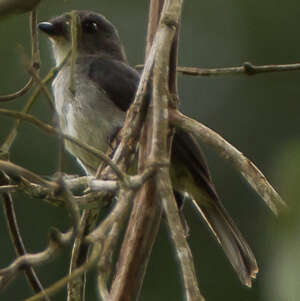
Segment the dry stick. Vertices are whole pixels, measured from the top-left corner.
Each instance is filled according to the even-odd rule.
[[[170,55],[174,51],[174,45],[173,41],[178,27],[179,19],[181,14],[182,0],[175,0],[172,4],[169,9],[167,16],[161,20],[162,30],[159,32],[161,36],[160,39],[162,47],[158,48],[153,74],[153,136],[152,140],[153,150],[150,156],[152,161],[170,162],[170,149],[171,145],[168,140],[169,119],[168,114],[169,101],[168,96],[168,85],[172,95],[176,95],[176,59]],[[168,223],[169,228],[180,266],[184,287],[185,300],[190,301],[205,301],[199,290],[192,254],[188,244],[178,211],[178,207],[174,197],[168,167],[163,167],[157,172],[156,183]],[[170,64],[173,65],[173,74],[168,74],[168,68]]]
[[[61,134],[63,138],[73,143],[94,155],[102,160],[112,168],[116,175],[122,182],[127,183],[127,175],[119,169],[117,165],[107,156],[102,152],[93,147],[86,144],[73,137],[66,134]],[[5,109],[0,109],[0,113],[7,116],[17,118],[20,120],[28,122],[34,125],[40,129],[50,134],[59,135],[59,131],[55,128],[41,121],[33,116],[32,115],[14,111]]]
[[[145,111],[146,101],[145,94],[146,96],[148,82],[151,74],[152,67],[154,60],[155,47],[153,47],[151,51],[145,64],[144,70],[141,76],[135,99],[127,112],[126,119],[123,127],[120,134],[121,139],[120,143],[114,153],[113,160],[119,166],[126,171],[129,162],[125,159],[130,157],[130,155],[135,149],[136,143],[140,133],[140,130],[144,121],[144,116],[143,112]],[[152,173],[154,170],[145,170],[145,173],[136,176],[137,184],[136,188],[144,183],[145,179],[150,175],[146,175],[147,172]],[[105,176],[111,172],[109,167],[102,173]],[[131,184],[136,185],[134,183],[133,176],[132,179]]]
[[[300,63],[291,64],[275,65],[254,65],[249,62],[244,62],[242,66],[235,67],[219,68],[208,68],[186,67],[178,66],[176,71],[186,75],[201,76],[209,76],[230,75],[240,75],[238,74],[253,75],[263,73],[277,72],[294,71],[300,70]]]
[[[72,194],[63,180],[60,176],[57,182],[58,186],[58,187],[54,193],[61,196],[64,201],[65,206],[69,212],[70,215],[72,220],[74,235],[75,237],[82,234],[83,229],[82,228],[80,224],[80,210],[78,205],[74,199],[73,195]]]
[[[88,252],[85,246],[82,245],[85,233],[87,231],[91,216],[97,216],[97,213],[94,214],[94,209],[90,210],[89,209],[83,211],[81,218],[81,222],[83,226],[83,230],[80,235],[77,236],[74,242],[69,267],[69,274],[71,275],[75,269],[79,266],[86,260]],[[70,61],[70,67],[69,90],[73,98],[75,96],[74,77],[74,73],[77,56],[78,32],[78,26],[79,18],[76,11],[72,11],[70,14],[71,21],[70,25],[71,45],[72,53]],[[67,289],[67,301],[85,301],[85,296],[86,276],[84,272],[81,277],[75,278],[71,281],[68,282]],[[61,160],[63,152],[61,150],[60,155]],[[62,163],[62,160],[59,161]],[[93,219],[96,220],[96,217]]]
[[[50,189],[56,189],[57,185],[53,182],[48,181],[44,179],[38,175],[26,169],[8,161],[0,160],[0,170],[3,171],[9,176],[14,179],[23,177],[27,179],[29,181]]]
[[[63,288],[68,282],[80,276],[84,273],[86,272],[93,267],[94,267],[102,253],[102,251],[101,253],[102,247],[101,243],[96,242],[93,246],[89,260],[86,262],[81,266],[73,271],[73,273],[66,276],[56,282],[45,290],[45,293],[50,296],[53,295]],[[41,293],[39,293],[32,297],[25,300],[26,301],[37,301],[42,299],[43,297]]]
[[[4,192],[8,193],[15,192],[20,189],[20,186],[18,185],[1,185],[0,188],[0,193]]]
[[[205,301],[204,297],[201,294],[198,285],[195,268],[194,266],[192,253],[190,249],[186,239],[185,234],[180,217],[178,213],[178,207],[175,199],[173,195],[172,184],[170,180],[169,175],[166,168],[159,173],[157,180],[157,184],[159,188],[161,196],[162,203],[170,232],[171,237],[175,247],[177,257],[179,261],[184,288],[185,300],[188,301]]]
[[[14,206],[14,202],[12,197],[10,193],[1,193],[0,196],[3,200],[3,206],[5,214],[6,222],[7,223],[10,236],[12,242],[16,253],[18,256],[22,256],[27,253],[20,231]],[[34,292],[45,291],[43,287],[33,268],[29,266],[26,266],[24,271],[27,279],[32,288]],[[3,173],[0,177],[1,184],[6,183],[8,185],[9,181]],[[51,301],[45,294],[43,298],[47,301]]]
[[[127,190],[127,192],[122,194],[124,197],[121,202],[117,202],[111,213],[107,217],[99,226],[96,232],[96,230],[86,237],[85,242],[88,243],[93,244],[91,255],[88,261],[78,268],[72,271],[72,273],[58,281],[51,286],[46,289],[45,293],[50,296],[57,292],[65,286],[69,281],[79,277],[86,272],[96,264],[99,260],[103,253],[103,248],[108,248],[111,243],[115,243],[115,241],[118,237],[128,213],[134,193],[133,191]],[[24,301],[36,301],[42,299],[42,294],[38,294]],[[114,240],[109,240],[108,246],[106,243],[106,237],[110,237],[111,235],[114,236]],[[1,269],[0,274],[1,276]]]
[[[234,168],[243,176],[252,187],[262,198],[273,212],[277,215],[279,209],[286,206],[285,202],[281,198],[258,168],[247,158],[243,154],[230,144],[223,138],[215,132],[202,124],[188,117],[177,111],[170,111],[170,120],[173,125],[193,134],[196,138],[211,146],[221,156],[231,163]]]
[[[22,269],[27,266],[38,266],[45,263],[54,258],[55,255],[57,255],[58,250],[70,243],[73,238],[73,232],[72,230],[66,233],[60,233],[57,229],[53,229],[50,233],[50,239],[48,247],[43,251],[38,253],[32,254],[27,253],[24,255],[17,258],[11,265],[6,268],[0,270],[0,288],[2,288],[9,284],[9,283],[17,274]],[[38,294],[42,299],[46,293],[47,296],[49,294],[44,290]]]
[[[33,10],[30,14],[30,27],[31,37],[32,59],[32,65],[35,70],[39,70],[40,66],[40,59],[38,43],[37,30],[37,19],[36,10]],[[28,81],[23,88],[16,92],[11,94],[0,96],[0,102],[9,101],[17,98],[24,95],[24,94],[30,90],[33,85],[34,81],[32,77]]]
[[[57,75],[57,74],[66,63],[68,60],[70,56],[71,52],[70,51],[59,65],[51,69],[42,81],[43,85],[40,85],[36,88],[31,96],[27,102],[23,110],[23,114],[29,112],[32,106],[36,100],[43,86],[44,85],[45,85]],[[0,151],[4,153],[8,153],[16,137],[18,128],[22,120],[18,119],[15,122],[15,123],[6,140],[1,147]]]
[[[129,301],[138,299],[147,266],[155,239],[159,228],[162,210],[158,203],[155,182],[151,178],[140,190],[134,200],[133,208],[122,245],[116,268],[116,270],[110,292],[113,301]],[[150,2],[149,22],[148,26],[146,60],[145,67],[142,77],[149,77],[156,55],[156,49],[160,46],[157,39],[152,43],[160,16],[163,0]],[[145,168],[145,163],[149,157],[151,146],[151,138],[152,132],[151,121],[147,118],[144,124],[140,139],[139,162],[139,172]]]
[[[4,102],[12,100],[22,96],[27,92],[30,90],[33,85],[34,81],[33,78],[30,78],[23,88],[14,93],[6,95],[1,95],[0,98],[0,102]]]
[[[30,14],[30,29],[32,44],[32,50],[31,48],[32,54],[32,64],[33,68],[37,71],[39,71],[40,67],[40,55],[38,38],[37,19],[37,11],[35,8]]]
[[[119,217],[116,217],[112,220],[114,221],[115,231],[111,231],[111,233],[105,241],[103,252],[100,260],[98,264],[98,273],[97,277],[98,287],[98,291],[103,301],[108,301],[112,300],[109,293],[108,288],[109,279],[111,275],[112,271],[113,263],[113,254],[116,249],[122,229],[123,229],[130,210],[133,197],[137,192],[127,189],[121,189],[118,195],[118,203],[123,204],[123,209],[118,211],[119,213]]]
[[[238,75],[242,74],[247,75],[254,75],[264,73],[280,72],[295,71],[300,71],[300,63],[290,64],[268,65],[255,65],[250,62],[244,62],[242,66],[233,67],[215,68],[203,68],[195,67],[177,66],[177,72],[181,73],[185,75],[198,76],[215,76],[234,75]],[[142,69],[143,65],[140,64],[135,66],[138,69]]]

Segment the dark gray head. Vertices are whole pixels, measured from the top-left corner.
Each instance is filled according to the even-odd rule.
[[[122,45],[117,31],[113,24],[102,15],[91,11],[75,11],[78,17],[77,40],[78,38],[78,55],[80,56],[91,55],[108,56],[118,60],[126,60]],[[48,22],[43,22],[39,23],[39,29],[48,35],[53,45],[54,54],[57,62],[60,62],[68,52],[71,47],[71,37],[70,33],[71,25],[71,13],[66,13],[62,15],[49,20]]]

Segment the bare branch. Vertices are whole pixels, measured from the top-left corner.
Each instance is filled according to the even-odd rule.
[[[45,290],[45,293],[50,296],[53,295],[60,290],[70,281],[80,276],[87,271],[92,268],[99,259],[100,255],[101,257],[102,245],[99,243],[95,243],[93,246],[92,250],[91,255],[88,261],[78,268],[73,271],[73,273],[65,277],[64,277]],[[26,301],[34,301],[41,300],[44,296],[40,293],[32,297],[25,300]]]
[[[232,75],[237,75],[241,74],[248,75],[254,75],[264,73],[278,72],[295,71],[300,70],[300,63],[293,64],[275,65],[254,65],[249,62],[244,62],[242,66],[235,67],[221,68],[207,68],[185,67],[178,67],[177,70],[179,72],[186,75],[203,76],[209,76]]]
[[[15,179],[18,178],[18,179],[21,177],[25,178],[34,183],[36,183],[43,186],[47,188],[54,189],[57,187],[54,183],[46,180],[34,173],[28,170],[10,162],[2,160],[0,160],[0,170],[4,171],[6,173],[11,177]]]
[[[191,133],[200,140],[209,145],[221,156],[231,163],[234,168],[241,174],[252,187],[262,198],[273,212],[277,215],[280,207],[285,207],[286,205],[279,195],[267,180],[260,170],[247,158],[243,154],[230,144],[223,138],[212,130],[200,123],[176,111],[170,111],[170,120],[173,125],[181,128]]]
[[[159,33],[161,34],[161,47],[157,49],[157,57],[155,61],[153,75],[153,128],[151,160],[155,162],[169,162],[171,142],[172,137],[168,137],[169,123],[169,101],[172,100],[168,98],[169,94],[168,86],[176,96],[176,73],[176,61],[174,68],[172,78],[168,77],[168,72],[173,41],[177,30],[181,9],[182,1],[173,1],[173,6],[170,5],[169,12],[162,16],[161,22],[162,29]],[[186,240],[185,232],[178,213],[178,207],[174,197],[168,167],[161,167],[157,173],[156,178],[156,184],[159,195],[163,205],[169,228],[181,269],[184,288],[185,301],[204,301],[199,289],[192,254]],[[169,81],[173,78],[173,83]]]
[[[201,301],[205,301],[204,297],[200,293],[194,265],[193,258],[191,251],[187,242],[185,232],[178,213],[178,207],[175,199],[173,195],[172,186],[169,176],[166,170],[160,172],[157,182],[162,199],[162,203],[164,210],[165,215],[167,219],[168,225],[172,240],[174,244],[176,253],[179,263],[183,279],[184,287],[185,300],[190,301],[195,300]]]
[[[7,192],[5,193],[15,192],[21,187],[18,185],[1,185],[0,188],[0,193]]]
[[[4,102],[12,100],[22,96],[30,90],[33,85],[34,81],[33,78],[30,78],[23,88],[22,88],[16,92],[15,92],[11,94],[5,95],[1,95],[0,98],[0,102]]]
[[[122,245],[110,291],[113,300],[130,300],[137,299],[144,277],[147,265],[156,236],[159,228],[162,210],[158,203],[156,191],[153,180],[149,180],[141,189],[134,200],[133,208]],[[152,69],[155,59],[157,46],[159,47],[158,41],[155,37],[160,15],[164,0],[155,1],[151,0],[150,5],[146,52],[146,60],[144,69],[141,77],[137,94],[138,96],[142,88],[146,89],[149,80],[152,73]],[[150,153],[151,131],[151,122],[146,118],[139,142],[140,142],[139,155],[139,171],[146,167],[146,162]],[[142,106],[138,102],[137,96],[127,114],[125,122],[125,128],[127,123],[131,123],[130,119],[137,120],[142,117],[141,111],[136,119],[136,111],[139,112]],[[137,110],[133,111],[136,106]],[[136,128],[139,132],[141,130]]]
[[[33,116],[28,114],[10,110],[4,109],[0,109],[0,114],[20,119],[20,120],[28,122],[34,125],[40,129],[50,134],[61,135],[65,139],[88,151],[89,152],[99,158],[111,167],[120,180],[126,183],[127,181],[127,177],[111,159],[102,152],[98,150],[93,147],[88,145],[69,135],[64,134],[60,133],[57,129],[41,121]]]
[[[34,9],[30,14],[30,25],[31,39],[32,57],[32,61],[31,63],[36,72],[40,67],[40,59],[38,42],[37,23],[37,17],[36,12]],[[24,95],[24,94],[30,90],[33,85],[34,81],[32,77],[28,81],[23,88],[16,92],[11,94],[0,96],[0,102],[3,102],[12,100]],[[1,5],[3,6],[4,2],[13,2],[10,0],[6,0],[8,1],[2,1],[0,6],[0,16],[1,14]]]
[[[103,191],[116,192],[119,188],[118,183],[117,181],[113,181],[107,180],[109,181],[101,180],[92,180],[90,183],[90,187],[91,191]]]
[[[17,258],[11,265],[6,268],[0,270],[0,288],[2,288],[9,284],[19,271],[23,269],[27,266],[36,266],[44,264],[53,258],[57,254],[58,250],[70,243],[73,237],[73,230],[66,233],[61,233],[56,229],[52,229],[50,235],[50,239],[48,247],[43,251],[39,253],[33,254],[28,253],[22,256]],[[46,291],[40,293],[41,297],[43,298]]]
[[[2,198],[2,202],[5,214],[6,221],[8,228],[11,240],[17,256],[21,256],[27,253],[21,234],[15,210],[14,201],[10,193],[1,193],[0,198]],[[44,289],[34,269],[30,266],[26,266],[24,270],[26,278],[28,282],[32,288],[36,293],[44,290]],[[1,173],[0,180],[1,184],[9,184],[9,179],[6,175]],[[46,301],[50,301],[48,297],[44,295]]]
[[[36,8],[40,2],[42,0],[29,0],[25,1],[21,0],[1,0],[0,7],[0,18],[4,17],[11,14],[18,14],[28,12]]]
[[[233,67],[215,68],[205,68],[193,67],[177,66],[177,72],[181,73],[185,75],[198,76],[214,76],[235,75],[254,75],[264,73],[283,72],[296,71],[300,71],[300,63],[290,64],[268,65],[255,65],[250,62],[244,62],[242,66]],[[136,65],[136,69],[142,69],[144,65]]]
[[[16,120],[14,125],[6,140],[1,147],[1,151],[4,153],[8,153],[10,148],[14,141],[16,137],[18,128],[21,122],[20,118],[19,120]],[[51,69],[42,81],[43,84],[45,85],[54,78],[61,69],[66,63],[69,59],[71,52],[69,52],[59,65]],[[30,98],[29,99],[23,110],[23,113],[28,113],[36,100],[43,86],[44,85],[39,85],[34,91]]]
[[[72,219],[72,222],[74,230],[74,237],[82,235],[83,229],[80,225],[80,210],[78,205],[74,199],[72,194],[67,187],[67,186],[64,182],[62,177],[59,177],[57,182],[58,186],[54,193],[59,196],[64,200],[65,206],[68,210]]]

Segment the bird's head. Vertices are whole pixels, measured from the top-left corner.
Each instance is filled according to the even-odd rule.
[[[92,55],[101,56],[107,56],[118,60],[125,61],[126,59],[124,51],[117,31],[114,25],[103,16],[103,15],[89,11],[73,11],[76,15],[77,25],[76,29],[77,43],[77,52],[78,56],[88,56]],[[53,46],[54,55],[57,63],[61,62],[67,54],[71,48],[72,43],[71,32],[72,12],[53,18],[46,22],[41,22],[38,26],[40,30],[47,34]]]

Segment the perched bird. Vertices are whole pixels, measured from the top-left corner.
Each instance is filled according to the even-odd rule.
[[[70,83],[71,69],[70,64],[65,65],[58,74],[53,83],[53,89],[55,100],[55,105],[59,118],[60,127],[64,133],[71,135],[83,142],[105,152],[109,148],[110,142],[122,126],[124,121],[126,112],[134,98],[140,78],[139,73],[129,66],[117,31],[114,25],[102,15],[91,11],[77,11],[79,23],[78,33],[77,58],[73,73],[74,93],[70,93]],[[249,246],[220,201],[216,191],[198,142],[191,133],[176,129],[173,142],[171,157],[171,175],[174,191],[178,199],[182,192],[190,195],[196,207],[222,247],[242,283],[251,287],[251,278],[254,278],[258,270],[256,260]],[[57,65],[61,62],[67,54],[71,47],[70,22],[70,13],[66,13],[60,16],[39,24],[39,29],[46,33],[51,40],[54,55]],[[65,146],[69,152],[77,158],[87,174],[94,174],[100,162],[98,158],[67,141]]]

